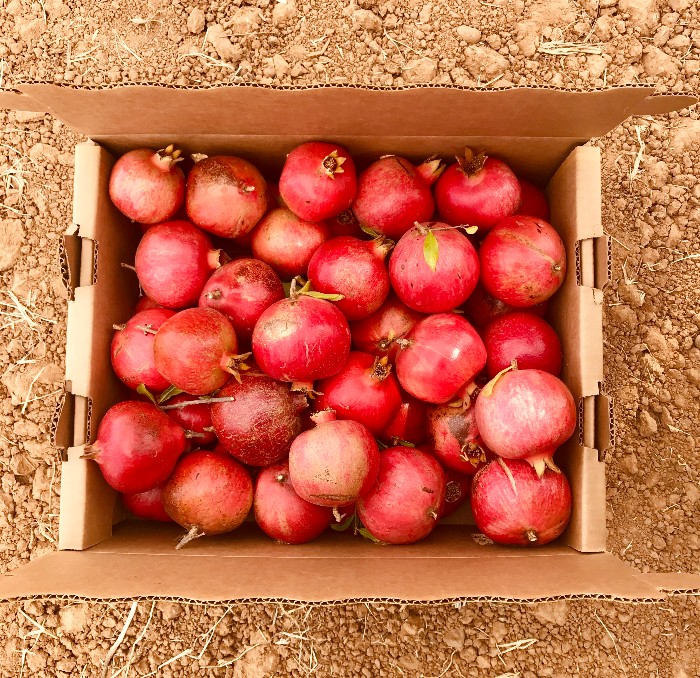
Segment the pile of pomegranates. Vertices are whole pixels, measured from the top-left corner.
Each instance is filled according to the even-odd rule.
[[[114,206],[144,231],[132,266],[144,294],[124,324],[116,325],[111,350],[112,367],[132,396],[108,409],[83,457],[98,463],[107,483],[121,493],[124,506],[137,518],[177,522],[185,531],[178,548],[199,537],[233,531],[251,515],[264,533],[283,543],[300,544],[314,539],[329,528],[352,531],[376,542],[406,545],[427,537],[438,522],[469,499],[476,527],[496,543],[542,545],[558,537],[567,526],[572,504],[570,486],[553,457],[576,429],[575,399],[559,377],[564,355],[556,332],[545,318],[548,303],[566,276],[566,253],[561,239],[550,222],[546,196],[539,188],[515,175],[505,162],[469,147],[450,167],[434,157],[416,166],[406,158],[385,156],[358,172],[348,150],[334,143],[308,142],[290,151],[278,176],[266,177],[245,158],[221,155],[185,162],[178,148],[132,150],[119,158],[112,172],[108,190]]]

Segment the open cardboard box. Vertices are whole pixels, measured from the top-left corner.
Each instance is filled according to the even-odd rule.
[[[680,574],[643,576],[606,551],[605,454],[613,448],[612,403],[603,391],[602,289],[610,275],[609,242],[601,223],[600,151],[584,144],[591,138],[603,135],[632,114],[663,113],[693,104],[691,96],[654,96],[651,86],[620,87],[584,93],[532,87],[498,91],[421,87],[391,90],[327,87],[292,89],[235,86],[200,90],[131,85],[102,91],[27,84],[17,93],[0,93],[0,105],[29,110],[46,110],[92,140],[77,146],[75,161],[74,221],[66,236],[62,262],[70,291],[65,400],[55,419],[55,443],[66,451],[62,468],[59,549],[0,579],[0,599],[53,594],[101,598],[160,596],[197,600],[270,599],[329,601],[378,598],[417,601],[480,598],[528,600],[577,595],[638,599],[659,599],[665,590],[700,589],[700,576]],[[567,246],[567,278],[552,304],[549,318],[562,339],[565,359],[562,376],[580,407],[577,432],[555,457],[570,479],[575,503],[570,526],[557,542],[534,550],[485,545],[473,538],[474,525],[441,525],[422,543],[400,547],[379,546],[347,534],[329,533],[307,546],[276,545],[250,523],[230,535],[198,540],[179,552],[174,550],[181,528],[123,520],[114,496],[94,462],[79,459],[84,445],[93,440],[102,414],[126,393],[112,372],[108,356],[113,324],[126,321],[138,295],[135,276],[120,263],[132,263],[140,232],[111,206],[106,187],[114,158],[130,148],[176,144],[189,152],[242,154],[269,174],[279,170],[289,149],[308,139],[333,140],[346,146],[361,167],[381,154],[396,153],[419,161],[436,152],[447,160],[467,145],[482,147],[507,161],[517,173],[548,187],[553,222]],[[465,512],[456,522],[471,520]]]

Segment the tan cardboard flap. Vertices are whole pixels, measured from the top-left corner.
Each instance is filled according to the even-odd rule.
[[[0,108],[9,109],[19,111],[40,112],[44,112],[48,110],[46,105],[35,100],[31,97],[27,95],[17,91],[5,89],[0,89]]]
[[[659,94],[650,96],[644,99],[637,104],[633,105],[629,112],[632,115],[660,115],[679,110],[695,105],[698,101],[697,97],[689,95],[669,94]]]
[[[663,591],[688,591],[700,591],[700,575],[696,574],[676,572],[677,573],[651,573],[644,575],[644,579],[652,585],[653,587]]]

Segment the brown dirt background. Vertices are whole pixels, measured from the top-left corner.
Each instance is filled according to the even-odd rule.
[[[327,82],[390,85],[421,81],[495,87],[530,84],[583,88],[634,82],[654,82],[660,90],[699,94],[700,8],[694,0],[494,0],[388,1],[260,0],[188,4],[160,1],[0,0],[0,87],[28,80],[87,85],[128,82],[203,84],[246,81],[273,84]],[[75,676],[391,676],[631,676],[683,678],[700,675],[700,598],[689,595],[673,595],[654,605],[580,599],[527,605],[476,602],[454,605],[399,606],[386,604],[322,606],[244,604],[230,607],[139,601],[124,640],[102,674],[105,658],[127,620],[132,602],[92,604],[55,600],[0,603],[0,675]],[[608,460],[608,549],[641,571],[699,572],[700,528],[698,524],[700,419],[700,116],[696,106],[677,115],[632,118],[605,137],[590,141],[603,150],[604,228],[613,238],[614,275],[605,292],[606,386],[615,399],[617,447]],[[6,572],[56,547],[60,458],[49,442],[49,427],[64,370],[66,298],[57,262],[58,242],[71,218],[72,148],[81,139],[47,114],[0,112],[0,571]]]

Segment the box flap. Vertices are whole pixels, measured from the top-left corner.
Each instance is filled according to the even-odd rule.
[[[630,115],[661,115],[680,110],[694,105],[698,102],[698,98],[692,95],[666,93],[652,95],[632,106],[630,110]]]
[[[40,112],[44,112],[48,111],[46,104],[37,101],[30,96],[15,90],[5,89],[0,89],[0,108],[9,109],[19,111]]]
[[[700,592],[700,575],[688,573],[677,572],[673,573],[650,573],[643,576],[652,586],[662,591],[673,592]]]

